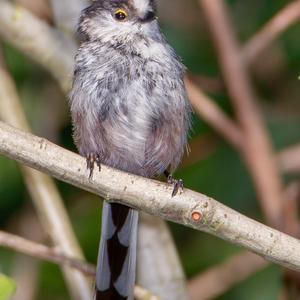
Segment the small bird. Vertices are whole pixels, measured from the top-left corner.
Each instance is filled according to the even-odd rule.
[[[190,108],[184,84],[184,74],[185,68],[161,32],[156,14],[156,6],[154,0],[94,0],[89,7],[84,10],[80,18],[78,30],[81,44],[76,56],[73,86],[69,97],[74,131],[74,140],[81,155],[87,157],[87,166],[92,177],[95,163],[100,169],[102,164],[144,177],[151,178],[164,173],[168,175],[168,182],[174,184],[173,197],[182,186],[182,181],[173,179],[172,174],[178,165],[187,146],[187,135],[190,125]],[[102,226],[96,278],[96,300],[132,300],[135,280],[138,212],[131,208],[118,204],[110,204],[104,201],[102,213]]]

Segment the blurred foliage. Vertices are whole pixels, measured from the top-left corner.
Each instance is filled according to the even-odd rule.
[[[14,293],[16,289],[16,283],[11,279],[4,275],[0,274],[0,300],[9,300]]]
[[[300,107],[299,103],[300,85],[297,79],[300,71],[300,24],[292,27],[277,40],[267,51],[269,57],[268,66],[266,61],[258,59],[259,68],[254,67],[253,78],[260,96],[260,102],[275,148],[280,149],[300,141]],[[219,141],[216,150],[206,157],[178,170],[177,176],[183,179],[186,187],[202,192],[255,219],[263,220],[249,174],[239,154],[217,136],[211,128],[194,115],[191,140],[200,139],[209,136]],[[67,148],[75,150],[72,140],[70,120],[65,98],[51,77],[42,69],[9,45],[5,45],[5,55],[10,69],[16,81],[23,105],[35,133],[43,136]],[[161,0],[161,21],[163,29],[168,39],[182,58],[188,69],[195,74],[213,77],[221,77],[218,61],[204,20],[195,0],[184,1],[176,0]],[[222,261],[240,250],[235,246],[211,236],[191,230],[175,224],[170,224],[186,273],[190,277]],[[97,197],[83,192],[64,183],[57,183],[66,203],[77,235],[89,261],[95,263],[99,240],[101,208]],[[232,0],[228,2],[237,33],[241,41],[246,42],[267,21],[290,1],[278,0]],[[3,228],[12,228],[13,217],[23,209],[30,200],[19,171],[16,164],[0,156],[0,223]],[[276,299],[282,284],[280,268],[273,266],[258,273],[219,298],[225,300]],[[57,266],[43,263],[40,272],[39,290],[37,299],[68,299],[67,292],[63,282],[63,278]],[[0,269],[9,275],[12,271],[14,254],[0,249]],[[214,93],[214,99],[229,115],[234,116],[231,107],[225,93],[218,91]]]

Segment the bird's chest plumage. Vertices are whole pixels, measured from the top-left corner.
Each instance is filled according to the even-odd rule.
[[[180,156],[185,143],[185,134],[186,126],[184,119],[186,107],[186,99],[181,74],[176,74],[178,66],[172,65],[172,61],[164,49],[146,47],[144,51],[138,53],[134,51],[126,54],[119,50],[103,48],[100,53],[96,53],[87,61],[86,54],[82,55],[83,59],[77,58],[77,73],[75,78],[72,97],[77,97],[79,101],[72,101],[72,110],[77,112],[78,120],[74,122],[75,126],[75,138],[81,153],[85,155],[90,152],[100,152],[103,158],[104,163],[131,172],[146,176],[152,176],[163,171],[174,160],[174,156]],[[167,158],[165,146],[172,147]],[[88,138],[84,136],[87,132],[91,133]],[[83,53],[88,50],[82,49]],[[94,52],[89,48],[90,53]]]

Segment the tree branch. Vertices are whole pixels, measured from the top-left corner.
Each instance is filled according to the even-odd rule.
[[[5,0],[0,0],[0,35],[25,54],[48,70],[58,81],[60,85],[65,92],[69,90],[74,61],[73,57],[77,47],[73,39],[69,38],[40,19],[24,8]]]
[[[213,267],[206,271],[191,279],[189,283],[188,287],[192,300],[203,300],[214,299],[225,293],[228,289],[237,284],[248,278],[262,269],[269,265],[269,263],[260,257],[252,253],[248,252],[243,252],[239,254],[231,257],[221,264],[217,266]]]
[[[273,17],[270,21],[247,42],[243,49],[242,53],[244,61],[249,65],[250,65],[254,62],[258,55],[264,51],[277,37],[300,19],[300,0],[295,0],[297,1],[293,1],[280,10],[278,14]]]
[[[196,113],[205,121],[209,124],[234,147],[238,150],[242,152],[243,144],[243,138],[242,133],[237,124],[228,117],[220,108],[215,102],[202,92],[200,88],[191,80],[187,77],[185,81],[189,99]]]
[[[95,267],[87,263],[76,258],[72,258],[63,254],[62,252],[54,248],[50,248],[41,244],[34,242],[28,240],[5,232],[0,230],[0,245],[7,248],[13,249],[18,252],[20,252],[29,256],[34,257],[63,266],[71,267],[77,269],[82,273],[89,276],[95,276]]]
[[[297,144],[284,149],[278,153],[277,158],[279,165],[279,166],[282,171],[294,173],[299,173],[300,169],[300,144]]]
[[[225,3],[221,0],[199,0],[205,15],[215,43],[227,88],[240,125],[244,136],[243,143],[244,145],[242,154],[251,174],[265,216],[267,220],[271,225],[282,229],[283,223],[282,202],[283,204],[283,186],[275,161],[270,139],[266,130],[262,116],[256,103],[256,96],[245,67],[243,63],[239,47],[228,13]]]
[[[55,177],[83,189],[102,196],[109,202],[118,202],[161,218],[209,233],[252,251],[273,262],[292,269],[300,271],[300,244],[299,240],[250,219],[206,196],[186,189],[182,194],[172,198],[171,195],[173,187],[157,181],[147,179],[116,170],[102,165],[101,172],[95,172],[93,179],[89,179],[85,158],[53,144],[43,138],[37,137],[0,122],[0,153],[19,162],[43,172],[50,174]]]
[[[166,223],[162,220],[146,214],[140,214],[140,219],[139,223],[137,261],[142,263],[137,264],[137,272],[138,284],[158,295],[165,300],[169,299],[176,300],[190,300],[186,285],[186,280],[172,236]]]
[[[28,240],[23,238],[0,230],[0,246],[8,248],[32,257],[63,266],[74,268],[87,276],[94,278],[96,274],[96,270],[95,266],[88,263],[84,261],[64,255],[63,253],[55,248],[51,248],[41,244],[34,242]],[[135,298],[139,300],[161,300],[142,287],[136,286],[134,292]]]

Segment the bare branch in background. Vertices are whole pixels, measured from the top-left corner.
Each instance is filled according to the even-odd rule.
[[[15,293],[11,300],[31,300],[35,299],[38,291],[38,287],[40,272],[40,262],[34,258],[30,258],[18,252],[14,257],[13,261],[13,265],[11,273],[11,277],[14,279],[18,287]],[[44,232],[41,227],[36,215],[33,211],[31,207],[27,207],[11,219],[8,227],[15,231],[20,235],[28,239],[38,242],[44,241],[45,236]]]
[[[21,165],[21,169],[27,187],[37,210],[39,217],[44,229],[49,235],[53,243],[66,254],[83,259],[83,254],[79,244],[73,231],[71,223],[59,192],[51,178],[30,168]],[[0,52],[0,118],[10,124],[30,132],[30,128],[22,109],[14,83],[4,64],[3,57]],[[91,283],[79,272],[65,268],[63,271],[67,280],[69,290],[74,299],[86,300],[90,300],[92,296],[91,289]]]
[[[282,192],[283,188],[281,180],[275,161],[275,157],[273,153],[271,143],[260,112],[256,103],[257,99],[251,84],[240,54],[240,50],[230,22],[226,6],[222,0],[198,0],[202,7],[211,31],[217,49],[218,55],[230,97],[236,112],[236,115],[243,132],[244,140],[243,155],[253,179],[258,195],[261,201],[261,205],[268,223],[278,228],[282,228],[283,222],[282,208],[283,204],[283,196]]]
[[[279,164],[279,166],[283,171],[293,173],[299,173],[300,171],[300,144],[298,144],[285,149],[280,152],[277,156]]]
[[[95,277],[96,272],[96,268],[92,265],[80,260],[65,255],[56,249],[54,248],[50,248],[41,244],[34,242],[28,240],[12,234],[2,231],[0,231],[0,246],[15,250],[26,255],[63,266],[71,267],[88,276]],[[136,299],[141,300],[160,300],[159,298],[152,294],[148,291],[136,285],[134,293]]]
[[[72,74],[74,59],[74,54],[76,49],[76,45],[72,39],[65,36],[59,31],[50,26],[31,13],[29,11],[6,0],[0,0],[0,35],[6,40],[19,49],[32,59],[40,64],[50,72],[58,81],[60,85],[65,92],[69,90]]]
[[[209,124],[237,149],[242,151],[243,144],[243,140],[242,133],[239,129],[237,125],[216,105],[214,101],[207,96],[201,91],[199,87],[194,84],[191,80],[187,78],[185,82],[187,87],[188,95],[194,109],[202,118],[205,121]]]
[[[300,235],[300,229],[299,214],[298,216],[299,211],[300,189],[300,183],[297,181],[290,183],[285,190],[285,200],[283,208],[284,206],[285,225],[285,229],[288,234],[293,236],[295,237],[299,237]]]
[[[52,175],[58,179],[69,183],[83,189],[104,197],[107,202],[117,198],[120,203],[155,216],[215,235],[232,243],[245,248],[262,256],[266,259],[291,269],[300,270],[300,241],[276,230],[259,223],[244,216],[209,197],[186,189],[182,194],[171,198],[173,187],[157,181],[147,179],[102,166],[101,172],[95,172],[93,179],[89,179],[85,158],[53,144],[43,138],[37,137],[1,122],[0,123],[0,153],[21,163]]]
[[[233,286],[243,281],[269,265],[269,263],[257,255],[249,252],[243,252],[239,254],[231,257],[221,264],[217,266],[213,267],[190,280],[188,287],[192,300],[203,300],[214,299],[228,291]]]
[[[139,224],[138,253],[138,261],[137,274],[138,284],[150,290],[161,297],[161,299],[184,300],[188,300],[190,298],[187,292],[185,276],[179,260],[179,257],[170,232],[165,222],[157,218],[145,214],[141,214],[141,218]]]
[[[15,4],[16,3],[19,5],[24,7],[30,11],[35,15],[41,19],[42,19],[48,23],[53,23],[53,17],[51,8],[48,0],[15,0]]]
[[[247,42],[242,51],[242,55],[245,61],[250,66],[255,60],[278,36],[285,31],[291,26],[300,20],[300,0],[295,0],[290,3],[285,7],[276,15],[259,31]]]
[[[52,249],[48,247],[38,243],[30,241],[20,237],[1,231],[0,232],[0,245],[7,248],[14,249],[14,250],[25,254],[34,257],[50,262],[58,264],[64,266],[72,267],[89,276],[95,276],[95,267],[86,263],[75,258],[71,258],[65,255],[60,251],[56,249]]]

